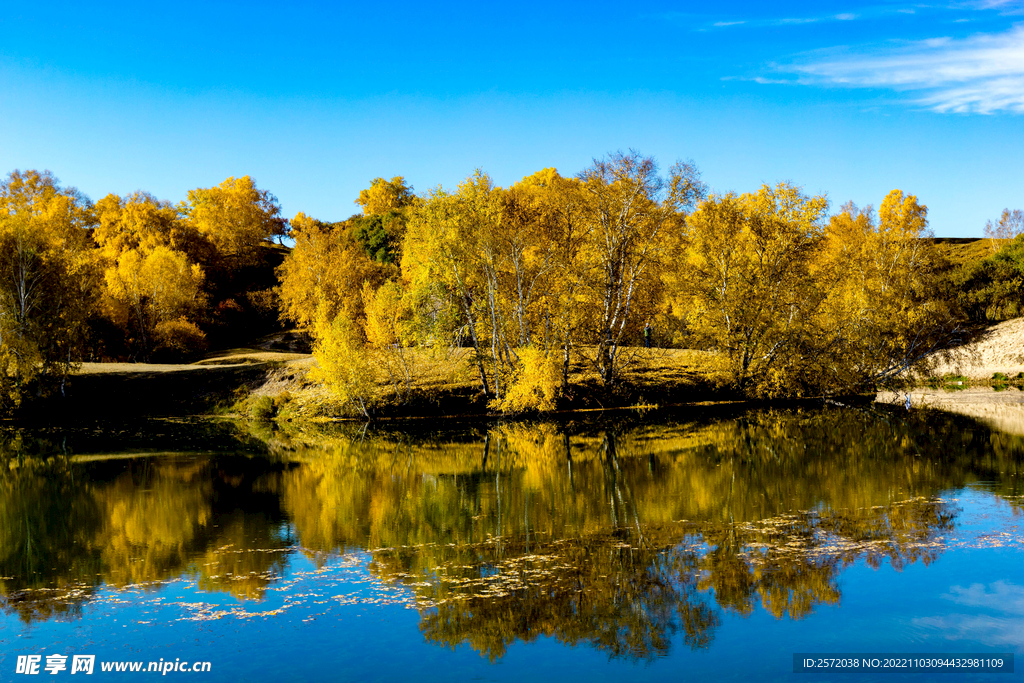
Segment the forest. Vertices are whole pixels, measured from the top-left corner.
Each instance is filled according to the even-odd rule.
[[[473,384],[492,410],[510,413],[553,410],[572,389],[574,366],[590,369],[596,390],[611,390],[626,381],[638,348],[694,349],[736,395],[766,399],[850,394],[874,389],[912,372],[924,372],[933,353],[967,342],[992,322],[1020,316],[1024,302],[1024,215],[1008,209],[984,228],[990,252],[969,262],[952,259],[928,230],[927,207],[914,195],[895,188],[875,208],[844,204],[833,213],[827,196],[809,196],[789,182],[741,193],[711,193],[693,162],[676,162],[664,175],[655,160],[633,151],[610,153],[571,177],[549,167],[504,188],[479,169],[454,188],[437,187],[419,194],[401,177],[377,178],[354,200],[361,211],[347,220],[327,223],[300,212],[287,221],[276,198],[247,176],[191,191],[178,205],[143,192],[91,200],[44,171],[12,171],[0,186],[0,412],[12,416],[32,396],[59,395],[82,361],[181,363],[284,327],[308,333],[316,363],[310,377],[330,389],[344,410],[369,417],[382,406],[411,402],[430,368],[457,360],[472,370]]]

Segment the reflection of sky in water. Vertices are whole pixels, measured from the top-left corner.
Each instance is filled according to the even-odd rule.
[[[1000,580],[987,584],[976,583],[968,586],[954,585],[943,598],[952,601],[960,609],[967,609],[974,613],[957,612],[931,617],[915,618],[915,624],[940,630],[943,637],[952,641],[966,640],[994,645],[1008,645],[1020,651],[1024,649],[1024,587]]]
[[[953,586],[948,596],[944,596],[960,605],[987,608],[1010,614],[1024,616],[1024,588],[1004,581],[997,581],[987,586],[980,584],[973,584],[969,587]]]

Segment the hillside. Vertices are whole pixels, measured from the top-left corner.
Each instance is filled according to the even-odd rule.
[[[933,372],[936,376],[952,374],[980,380],[991,379],[994,372],[1001,372],[1011,378],[1024,371],[1024,318],[1016,318],[995,325],[989,328],[979,340],[953,350],[940,359]]]
[[[985,238],[929,238],[931,242],[935,245],[940,254],[948,261],[951,266],[956,266],[979,261],[994,254],[998,247],[1001,247],[1004,240],[996,240]]]

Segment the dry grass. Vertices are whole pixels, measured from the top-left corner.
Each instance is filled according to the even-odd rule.
[[[83,363],[75,374],[84,375],[109,374],[123,374],[160,373],[188,371],[198,369],[194,366],[174,364],[125,363],[124,363]]]
[[[194,366],[223,365],[231,365],[249,363],[298,361],[310,359],[312,355],[305,353],[274,351],[265,351],[254,349],[231,349],[220,353],[214,356],[205,358],[192,364]]]
[[[205,359],[189,364],[120,363],[83,363],[76,374],[84,375],[101,374],[135,374],[201,371],[214,367],[234,367],[261,363],[302,361],[312,359],[309,354],[278,352],[249,351],[236,349],[219,356]]]
[[[710,380],[714,383],[719,383],[725,379],[720,370],[721,362],[718,354],[713,352],[683,349],[631,348],[623,348],[623,364],[621,376],[625,379],[638,385],[644,385],[664,387],[677,387]]]
[[[932,242],[941,255],[953,266],[965,265],[980,261],[992,255],[1008,241],[983,238],[934,238]]]
[[[620,384],[611,392],[604,387],[592,360],[594,348],[582,348],[570,365],[570,390],[560,403],[565,408],[586,408],[673,403],[711,398],[724,384],[724,376],[716,370],[717,356],[708,352],[672,349],[651,349],[627,347],[620,349]],[[447,350],[407,349],[402,352],[405,365],[411,369],[413,389],[411,395],[399,398],[400,386],[386,380],[386,372],[378,385],[382,415],[472,414],[486,411],[486,397],[482,395],[479,374],[472,349],[460,348]],[[266,397],[273,398],[281,416],[313,417],[343,414],[350,411],[338,405],[326,388],[310,380],[309,373],[315,366],[315,359],[307,357],[279,364],[267,370],[264,382],[253,389],[237,407],[238,412],[246,413],[255,399]],[[401,360],[395,353],[385,357],[395,370]]]
[[[272,399],[277,415],[289,417],[331,416],[346,412],[325,387],[310,380],[309,373],[316,363],[312,355],[290,351],[266,350],[257,346],[221,351],[193,364],[85,363],[78,372],[75,393],[85,406],[92,398],[134,409],[137,413],[170,414],[176,411],[199,412],[234,403],[234,410],[247,415],[256,402]],[[561,403],[565,409],[674,403],[709,398],[722,384],[714,354],[700,351],[623,347],[619,351],[620,384],[611,392],[603,385],[593,361],[594,348],[581,348],[570,366],[570,390]],[[487,406],[472,349],[405,349],[401,358],[393,353],[382,356],[395,372],[394,381],[381,380],[379,388],[383,414],[406,415],[469,414],[486,412]],[[412,370],[413,394],[398,399],[399,366],[402,361]]]

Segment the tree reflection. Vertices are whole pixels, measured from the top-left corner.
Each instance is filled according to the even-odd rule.
[[[26,621],[76,615],[98,586],[156,588],[164,580],[190,575],[202,590],[221,590],[241,598],[262,598],[264,588],[283,572],[286,560],[280,550],[292,544],[279,534],[282,518],[275,495],[253,490],[253,482],[267,470],[267,464],[239,461],[225,465],[206,458],[164,458],[100,463],[98,467],[79,468],[65,457],[26,460],[0,474],[0,596],[6,609],[19,614]]]
[[[598,648],[612,657],[647,659],[665,655],[680,640],[693,649],[709,648],[725,614],[749,615],[761,609],[777,618],[803,619],[819,606],[840,603],[839,576],[853,562],[896,569],[939,558],[959,510],[939,496],[978,481],[1005,498],[1017,502],[1023,440],[945,416],[832,409],[755,411],[682,423],[581,427],[517,423],[452,435],[371,434],[342,427],[270,429],[240,435],[240,445],[260,437],[264,457],[184,456],[77,464],[64,457],[6,459],[0,480],[0,588],[5,608],[28,620],[71,616],[100,584],[118,587],[154,585],[179,575],[195,578],[197,588],[257,600],[286,570],[289,549],[296,547],[319,563],[338,552],[369,550],[371,574],[381,581],[405,587],[420,611],[422,635],[430,642],[451,647],[465,643],[489,658],[501,658],[511,644],[543,637]]]
[[[871,432],[838,429],[839,410],[827,421],[818,414],[769,413],[711,425],[573,434],[548,425],[511,425],[490,430],[479,442],[416,447],[380,437],[367,444],[335,434],[304,466],[287,473],[281,494],[305,547],[319,554],[358,546],[372,549],[371,570],[383,580],[406,583],[421,600],[423,633],[432,643],[468,644],[490,658],[501,657],[510,643],[545,635],[567,643],[590,643],[614,656],[645,658],[662,655],[678,631],[692,648],[708,647],[724,610],[747,616],[759,605],[776,617],[803,618],[818,605],[839,603],[838,577],[843,568],[863,558],[874,567],[886,562],[897,569],[917,561],[931,562],[942,549],[937,539],[953,528],[956,509],[932,496],[962,483],[973,464],[971,454],[962,452],[960,460],[923,461],[908,439],[891,438],[908,427],[883,422]]]
[[[18,614],[24,621],[76,616],[92,592],[101,566],[99,555],[88,546],[103,524],[95,500],[80,495],[72,472],[64,458],[50,458],[26,462],[8,461],[8,467],[0,470],[0,598],[4,610]],[[39,590],[46,590],[48,595],[60,595],[63,599],[35,599]]]

